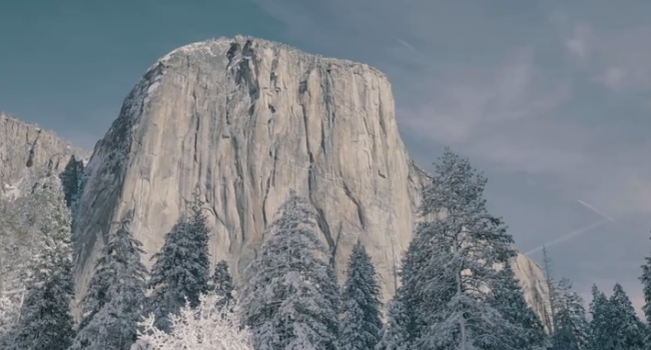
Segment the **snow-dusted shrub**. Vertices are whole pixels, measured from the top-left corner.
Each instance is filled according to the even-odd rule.
[[[254,350],[249,344],[249,336],[246,330],[240,331],[235,321],[235,312],[226,312],[218,307],[221,297],[212,293],[201,296],[199,305],[194,309],[188,304],[180,310],[178,315],[170,314],[170,332],[166,333],[154,326],[155,318],[151,315],[138,325],[143,329],[138,332],[138,342],[132,346],[132,350]]]

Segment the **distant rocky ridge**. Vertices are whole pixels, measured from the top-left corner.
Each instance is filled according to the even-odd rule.
[[[83,163],[89,159],[91,153],[74,146],[58,137],[54,132],[42,129],[36,125],[25,123],[0,111],[0,193],[4,196],[11,196],[16,195],[22,191],[29,190],[40,177],[48,175],[54,175],[58,176],[64,173],[67,168],[69,176],[80,176]]]
[[[206,202],[205,210],[213,233],[210,250],[214,261],[224,258],[230,261],[236,280],[254,256],[264,238],[264,229],[292,188],[312,202],[317,210],[322,238],[332,252],[336,269],[341,277],[353,244],[359,240],[365,245],[379,272],[385,301],[391,297],[398,283],[395,273],[410,239],[422,188],[428,180],[428,174],[411,161],[399,136],[394,114],[394,104],[390,83],[381,72],[364,64],[310,55],[288,46],[264,40],[239,37],[199,42],[178,49],[155,62],[126,98],[119,116],[96,146],[87,166],[82,166],[88,154],[65,143],[52,134],[2,115],[0,122],[0,148],[1,156],[8,161],[0,166],[0,179],[8,179],[6,183],[18,181],[32,164],[60,174],[72,173],[74,184],[83,184],[76,207],[74,233],[77,244],[77,298],[82,297],[98,253],[109,230],[129,209],[135,209],[134,232],[148,253],[142,260],[151,267],[150,256],[162,246],[165,234],[185,211],[195,189]],[[526,299],[544,320],[549,315],[545,303],[548,293],[541,268],[521,253],[513,262],[513,268],[524,289]]]

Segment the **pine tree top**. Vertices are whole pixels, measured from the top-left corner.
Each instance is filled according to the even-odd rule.
[[[644,299],[645,303],[642,308],[648,324],[651,325],[651,255],[646,257],[645,258],[645,264],[641,266],[642,270],[642,274],[639,278],[643,286],[643,291]]]
[[[251,327],[254,348],[279,349],[328,349],[334,345],[338,331],[337,313],[339,305],[339,294],[335,271],[329,263],[327,251],[317,237],[316,216],[307,201],[292,193],[279,210],[276,220],[269,226],[267,236],[257,256],[248,266],[245,273],[245,282],[241,295],[242,324]]]
[[[346,272],[347,277],[342,292],[342,306],[340,344],[340,350],[361,350],[372,349],[380,340],[380,334],[382,327],[380,311],[381,303],[379,299],[380,289],[375,269],[370,258],[362,244],[358,242],[353,248]]]

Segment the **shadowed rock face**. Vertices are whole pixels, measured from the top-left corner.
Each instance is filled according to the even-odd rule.
[[[71,164],[80,163],[89,156],[88,152],[82,150],[71,145],[50,131],[43,130],[37,126],[26,123],[0,112],[0,194],[18,190],[29,190],[34,181],[37,181],[39,176],[48,175],[60,175]]]
[[[225,258],[230,261],[236,281],[265,238],[264,229],[292,188],[310,200],[318,212],[322,238],[331,251],[340,277],[353,245],[359,240],[365,245],[379,272],[385,301],[393,294],[395,287],[394,270],[409,242],[422,187],[428,176],[410,161],[398,133],[390,84],[382,73],[366,65],[310,55],[284,45],[257,39],[238,37],[192,44],[173,51],[153,65],[125,100],[120,115],[102,140],[98,142],[86,170],[86,179],[74,229],[78,242],[78,298],[82,295],[91,273],[94,260],[106,234],[128,210],[135,209],[134,232],[148,254],[144,259],[150,267],[149,257],[162,246],[165,234],[186,209],[196,188],[206,203],[205,208],[213,234],[210,248],[213,261]]]

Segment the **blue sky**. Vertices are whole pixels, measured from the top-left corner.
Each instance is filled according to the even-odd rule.
[[[637,279],[644,256],[651,253],[651,242],[648,238],[651,227],[651,139],[646,137],[651,127],[651,33],[651,2],[631,0],[620,2],[601,0],[566,1],[476,0],[235,0],[225,1],[189,0],[117,0],[104,2],[73,0],[4,0],[0,6],[0,109],[48,128],[79,145],[91,149],[117,115],[123,99],[145,70],[159,57],[177,47],[197,40],[245,34],[284,42],[313,53],[365,62],[386,72],[393,84],[400,130],[411,155],[425,167],[441,153],[444,144],[469,157],[474,164],[485,171],[489,179],[487,194],[492,212],[504,217],[521,250],[528,251],[599,222],[604,218],[580,203],[580,199],[615,219],[549,247],[555,276],[568,276],[586,297],[593,282],[610,291],[615,280],[621,282],[639,305],[641,297]],[[530,255],[540,261],[539,251]]]

